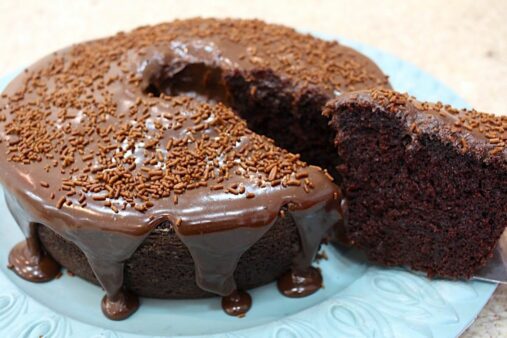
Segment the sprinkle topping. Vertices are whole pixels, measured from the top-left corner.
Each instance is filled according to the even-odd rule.
[[[307,166],[299,157],[275,146],[272,140],[255,134],[247,128],[245,122],[224,106],[198,103],[188,97],[168,95],[145,91],[146,69],[150,56],[158,60],[170,48],[173,54],[188,52],[186,43],[192,41],[206,53],[220,52],[215,56],[244,69],[269,69],[301,86],[318,85],[329,90],[352,90],[357,87],[387,84],[387,79],[367,58],[335,42],[328,42],[298,33],[291,29],[254,20],[191,19],[137,29],[129,33],[120,33],[113,37],[76,45],[63,51],[55,53],[27,70],[0,99],[0,136],[8,161],[22,165],[41,167],[40,185],[59,208],[71,205],[85,207],[91,201],[102,203],[116,213],[129,208],[143,212],[153,207],[156,199],[167,198],[177,205],[182,194],[192,189],[205,189],[254,200],[256,195],[237,178],[255,182],[258,188],[270,187],[303,189],[307,193],[314,188],[306,170]]]

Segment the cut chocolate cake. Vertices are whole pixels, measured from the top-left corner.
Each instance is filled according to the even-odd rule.
[[[456,278],[469,277],[488,260],[507,222],[507,186],[506,161],[507,119],[471,111],[459,111],[443,105],[418,102],[409,96],[378,88],[389,88],[387,78],[371,60],[347,47],[256,20],[204,19],[197,18],[144,27],[108,38],[78,44],[52,54],[31,66],[10,83],[0,98],[0,153],[0,176],[8,206],[27,239],[12,248],[8,264],[20,277],[40,283],[56,277],[62,265],[79,276],[104,287],[102,310],[111,319],[125,319],[139,307],[138,296],[165,298],[194,298],[220,295],[227,314],[244,315],[253,301],[245,290],[275,281],[283,295],[300,298],[322,288],[322,275],[312,264],[321,243],[333,229],[345,232],[346,241],[364,250],[372,261],[387,265],[405,265],[428,274]],[[333,176],[342,181],[349,208],[345,210],[340,188],[333,181]]]
[[[19,276],[32,281],[47,281],[59,272],[59,263],[77,275],[101,285],[106,293],[101,308],[110,319],[125,319],[137,309],[139,296],[170,298],[190,298],[220,295],[227,314],[240,315],[247,311],[252,300],[244,290],[277,280],[284,295],[299,297],[317,291],[322,285],[321,273],[310,266],[322,240],[333,226],[342,221],[341,192],[328,172],[309,163],[333,168],[336,156],[322,156],[315,149],[332,155],[332,133],[320,111],[326,101],[340,92],[388,85],[387,78],[371,60],[349,48],[302,34],[285,27],[254,20],[221,20],[196,18],[140,28],[108,38],[78,44],[52,54],[29,67],[8,85],[0,100],[0,152],[0,176],[9,209],[28,239],[12,248],[8,263]]]
[[[348,201],[349,217],[345,229],[347,241],[363,250],[372,261],[387,265],[404,265],[416,270],[423,270],[430,276],[461,278],[471,277],[491,256],[497,242],[507,224],[507,166],[505,145],[507,141],[507,117],[499,117],[470,110],[457,110],[439,103],[420,102],[405,94],[379,89],[345,94],[327,104],[324,114],[331,118],[330,125],[336,132],[335,144],[339,157],[345,162],[338,168],[343,180],[343,191]]]

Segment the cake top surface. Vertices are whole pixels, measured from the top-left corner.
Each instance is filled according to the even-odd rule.
[[[327,89],[331,94],[335,91],[348,91],[388,85],[387,78],[373,62],[363,55],[348,47],[342,45],[335,41],[327,41],[299,33],[293,29],[281,25],[269,24],[259,20],[217,19],[197,19],[177,20],[170,23],[140,28],[121,37],[123,41],[118,41],[120,49],[127,47],[141,48],[169,42],[181,52],[190,49],[216,49],[227,65],[235,64],[245,69],[269,69],[276,73],[292,80],[299,86],[309,86],[313,85]]]
[[[130,33],[120,33],[114,37],[79,44],[48,56],[26,70],[9,85],[0,99],[0,149],[7,154],[0,162],[3,183],[11,188],[25,191],[27,198],[44,200],[46,209],[60,209],[62,214],[80,213],[91,219],[108,215],[98,227],[118,227],[106,224],[120,214],[134,232],[140,227],[137,223],[146,223],[162,214],[171,214],[175,223],[219,217],[233,219],[233,211],[244,215],[253,213],[260,204],[270,203],[269,214],[276,214],[281,206],[290,202],[305,208],[322,201],[339,190],[330,183],[330,176],[319,168],[308,166],[295,155],[275,146],[273,141],[250,131],[244,122],[225,106],[206,104],[183,96],[152,95],[146,91],[153,74],[159,72],[168,60],[180,59],[186,62],[205,62],[224,69],[248,69],[267,67],[288,76],[297,75],[300,84],[315,79],[317,69],[328,79],[318,78],[328,85],[351,88],[355,85],[381,81],[364,68],[362,62],[375,66],[363,56],[334,42],[326,42],[297,33],[291,29],[257,21],[193,19],[137,29]],[[227,202],[232,213],[225,213],[221,202]],[[264,224],[266,220],[249,219],[250,224]],[[238,226],[221,219],[221,226]],[[287,61],[282,57],[293,57],[295,62]],[[143,221],[135,213],[145,214]],[[327,186],[320,192],[314,187]]]
[[[325,110],[325,115],[331,115],[336,107],[353,104],[359,107],[365,107],[383,109],[399,116],[409,125],[410,131],[435,135],[451,143],[464,152],[470,151],[481,158],[487,160],[499,160],[505,164],[507,157],[507,116],[499,116],[481,112],[471,109],[456,109],[449,105],[438,102],[434,103],[420,101],[406,93],[400,93],[387,89],[377,88],[373,89],[347,93],[336,99]]]

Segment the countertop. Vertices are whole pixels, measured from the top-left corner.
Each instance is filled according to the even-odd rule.
[[[0,75],[29,64],[48,53],[76,42],[109,35],[121,30],[128,30],[137,26],[187,17],[202,16],[259,18],[272,22],[284,24],[306,30],[341,36],[376,47],[411,62],[441,80],[477,109],[498,114],[507,114],[507,11],[507,2],[503,0],[475,1],[471,0],[383,1],[297,1],[293,0],[205,1],[192,0],[178,1],[79,1],[1,0],[0,5]],[[507,337],[507,286],[500,286],[477,320],[462,337]]]

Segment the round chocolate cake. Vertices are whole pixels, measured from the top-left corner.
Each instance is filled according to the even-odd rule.
[[[101,307],[110,319],[124,319],[138,307],[138,296],[169,298],[190,298],[221,295],[227,312],[236,315],[246,312],[252,299],[243,291],[278,279],[281,292],[294,298],[315,291],[322,283],[319,272],[310,266],[326,233],[342,222],[342,201],[339,188],[332,182],[337,159],[332,144],[333,133],[320,111],[327,100],[346,91],[388,85],[386,76],[368,58],[335,42],[326,42],[281,26],[246,20],[191,19],[138,29],[109,38],[79,44],[53,54],[34,64],[11,82],[0,99],[0,149],[5,155],[0,160],[0,175],[9,208],[28,239],[12,249],[8,262],[17,274],[32,281],[47,281],[59,273],[57,262],[79,276],[101,285],[107,293]]]

